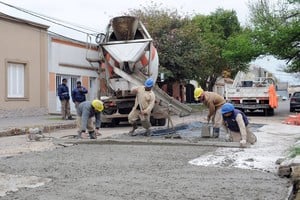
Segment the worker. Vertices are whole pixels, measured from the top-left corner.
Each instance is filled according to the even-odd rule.
[[[62,119],[64,120],[68,119],[71,120],[73,119],[71,115],[70,108],[70,104],[69,99],[70,101],[69,89],[67,85],[67,79],[65,78],[62,79],[62,85],[61,83],[58,87],[58,96],[60,100],[61,104],[61,109]]]
[[[77,111],[77,117],[78,137],[81,138],[86,138],[86,131],[87,129],[90,139],[96,139],[98,135],[102,135],[99,133],[99,129],[101,125],[100,117],[100,113],[103,111],[104,107],[103,102],[97,99],[96,99],[92,101],[85,101],[79,104]],[[95,128],[94,130],[93,118],[94,116],[95,118]]]
[[[131,93],[136,95],[135,102],[135,103],[131,111],[128,116],[128,120],[129,122],[133,127],[131,131],[128,133],[132,136],[133,136],[137,135],[133,132],[138,128],[137,124],[138,120],[140,120],[142,125],[146,130],[146,135],[149,136],[151,135],[150,126],[151,126],[150,122],[150,118],[151,112],[155,104],[155,95],[153,91],[152,90],[153,84],[154,86],[154,81],[152,78],[148,78],[144,83],[144,86],[140,86],[134,87],[131,89]]]
[[[218,138],[220,133],[220,128],[222,125],[222,121],[221,108],[224,103],[225,103],[225,99],[217,93],[213,92],[204,91],[201,87],[197,87],[199,88],[195,88],[194,93],[194,97],[196,101],[200,101],[201,102],[207,107],[208,107],[209,111],[206,119],[208,123],[212,120],[213,126],[213,132],[212,136],[215,138]]]
[[[225,126],[230,135],[230,141],[236,142],[240,142],[241,147],[245,147],[247,142],[251,144],[254,144],[257,140],[256,136],[250,131],[249,126],[249,122],[247,117],[243,112],[239,110],[234,108],[234,106],[230,103],[226,103],[222,106],[221,110],[224,123]]]
[[[81,85],[81,81],[77,81],[77,85],[76,86],[72,91],[71,98],[72,96],[72,101],[74,102],[76,110],[77,108],[78,110],[78,106],[81,102],[86,101],[86,95],[88,92],[88,90],[84,87]]]

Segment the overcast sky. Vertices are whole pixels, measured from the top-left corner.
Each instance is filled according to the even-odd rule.
[[[165,9],[167,8],[172,10],[176,9],[180,14],[192,16],[195,14],[203,14],[207,15],[219,8],[231,10],[235,10],[239,20],[242,25],[248,24],[249,14],[248,6],[249,2],[254,2],[257,0],[211,0],[207,1],[201,0],[187,0],[183,1],[175,0],[113,0],[106,1],[98,0],[76,0],[72,1],[56,0],[0,0],[0,12],[17,17],[26,19],[45,24],[50,26],[49,30],[78,40],[87,41],[87,35],[85,34],[62,27],[20,11],[3,4],[4,3],[18,7],[54,18],[78,25],[90,28],[92,30],[83,30],[88,33],[103,32],[110,19],[123,14],[131,9],[136,9],[154,5],[150,2],[154,2],[162,8]],[[277,68],[282,68],[286,64],[283,62],[276,62],[271,59],[260,60],[257,64],[263,67],[268,64],[273,69],[266,69],[271,71],[283,81],[292,81],[295,85],[295,81],[290,80],[290,76],[279,72]],[[277,0],[270,0],[271,3],[277,2]],[[300,81],[297,79],[296,83]]]
[[[34,0],[0,0],[2,2],[9,4],[52,17],[69,22],[70,22],[89,27],[99,32],[103,32],[110,18],[120,15],[132,9],[152,5],[151,0],[110,0],[105,2],[100,0],[77,0],[73,1],[53,0],[44,0],[40,1]],[[182,15],[187,14],[191,16],[195,14],[209,14],[219,8],[235,10],[241,24],[246,24],[248,16],[248,0],[211,0],[207,1],[195,0],[187,0],[183,1],[173,0],[154,0],[154,2],[162,8],[176,9]],[[69,31],[71,30],[62,29],[62,27],[57,27],[56,25],[29,15],[5,5],[0,4],[0,8],[1,12],[12,15],[36,21],[44,24],[51,25],[50,30],[55,32],[57,31],[61,33],[61,31],[67,34],[74,34]],[[79,39],[86,38],[85,34],[77,33],[73,33],[76,35],[70,35],[73,37],[79,37]]]

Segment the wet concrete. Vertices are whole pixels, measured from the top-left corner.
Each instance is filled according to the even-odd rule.
[[[130,137],[126,134],[131,127],[122,127],[101,129],[103,136],[96,140],[78,140],[71,145],[60,145],[38,151],[25,153],[18,156],[8,156],[0,158],[0,172],[8,176],[29,177],[35,177],[39,180],[51,180],[47,182],[30,184],[41,184],[41,187],[29,187],[23,186],[1,198],[5,200],[18,199],[32,200],[39,199],[61,199],[65,200],[88,199],[128,200],[135,199],[183,199],[223,200],[242,199],[252,200],[261,199],[270,199],[283,200],[289,195],[291,188],[289,179],[279,177],[273,173],[256,170],[242,169],[229,166],[197,166],[189,163],[196,158],[206,155],[213,155],[220,148],[210,144],[227,144],[222,141],[223,131],[220,139],[202,139],[200,129],[202,125],[199,121],[201,116],[196,115],[186,119],[180,119],[175,129],[176,133],[180,135],[181,139],[172,138],[164,139],[174,131],[168,128],[159,135],[160,130],[153,127],[153,136],[149,138],[142,136]],[[55,138],[54,142],[65,142],[73,139],[63,138]],[[76,133],[76,128],[64,133],[64,135],[71,135]],[[122,141],[122,145],[118,144],[118,140]],[[197,145],[208,143],[211,145]],[[254,131],[256,126],[252,124]],[[137,129],[142,133],[143,129]],[[117,143],[109,143],[113,140]]]
[[[189,161],[201,155],[216,151],[215,147],[181,146],[134,145],[78,145],[66,148],[59,148],[52,151],[31,153],[18,157],[2,159],[0,169],[1,173],[16,174],[27,176],[36,176],[52,179],[46,185],[36,188],[22,188],[17,192],[10,194],[0,199],[26,199],[30,200],[41,199],[126,199],[207,199],[248,199],[285,199],[288,192],[288,179],[283,179],[273,174],[250,170],[245,170],[234,168],[202,167],[190,165]]]

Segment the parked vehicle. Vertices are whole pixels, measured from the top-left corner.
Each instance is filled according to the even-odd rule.
[[[236,76],[233,83],[231,87],[228,87],[226,93],[226,100],[234,105],[238,109],[244,111],[252,112],[257,111],[263,111],[266,116],[270,116],[274,115],[274,109],[277,108],[278,102],[277,95],[275,89],[275,82],[273,78],[266,76],[262,77],[250,72],[246,73],[240,71]]]
[[[295,110],[300,109],[300,92],[294,92],[290,99],[290,112],[294,112]]]
[[[157,51],[153,44],[153,41],[145,27],[138,18],[131,16],[120,16],[111,19],[107,27],[105,34],[100,34],[97,38],[99,46],[99,60],[101,67],[99,74],[100,83],[99,96],[106,106],[101,117],[102,125],[109,124],[116,125],[122,121],[128,121],[128,115],[134,104],[135,100],[135,96],[130,93],[131,88],[135,86],[143,85],[145,80],[150,77],[156,81],[158,76],[159,60]],[[171,97],[157,86],[157,83],[153,88],[156,98],[156,104],[152,112],[151,119],[151,124],[161,126],[165,125],[166,120],[169,116],[169,113],[172,112],[181,116],[189,115],[192,109],[188,106]]]

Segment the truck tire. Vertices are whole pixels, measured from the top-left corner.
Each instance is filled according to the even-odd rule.
[[[164,118],[160,119],[156,119],[152,117],[150,119],[151,126],[164,126],[166,123],[166,119]]]
[[[158,119],[159,121],[158,122],[159,126],[164,126],[166,123],[166,119],[164,118],[160,119]]]
[[[273,116],[274,114],[274,109],[270,108],[271,109],[267,109],[267,115],[269,116]]]

